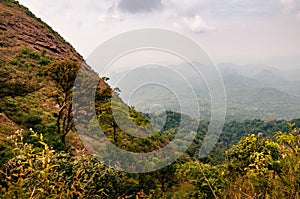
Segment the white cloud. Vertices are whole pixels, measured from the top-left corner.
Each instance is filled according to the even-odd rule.
[[[280,3],[286,7],[286,8],[290,9],[294,7],[295,1],[296,0],[280,0]]]
[[[210,26],[203,20],[201,16],[197,15],[193,17],[184,17],[180,20],[177,20],[179,21],[173,23],[173,27],[176,29],[180,29],[181,30],[187,29],[189,31],[193,33],[204,33],[215,29],[215,27],[211,26]]]
[[[203,20],[201,16],[197,15],[193,17],[185,17],[180,21],[175,23],[175,27],[180,28],[186,28],[190,31],[194,33],[202,33],[210,31],[215,29],[215,27],[210,26]]]
[[[65,39],[74,45],[76,49],[86,57],[100,44],[115,35],[122,32],[145,27],[158,27],[177,30],[184,34],[187,34],[197,41],[201,42],[211,54],[214,59],[225,61],[243,60],[252,62],[253,57],[260,57],[285,55],[299,52],[300,44],[299,36],[300,34],[300,28],[298,18],[300,21],[300,0],[200,0],[155,0],[158,4],[158,6],[149,0],[145,4],[137,6],[131,4],[120,6],[120,2],[129,2],[129,0],[67,0],[63,1],[59,0],[19,0],[20,3],[24,4],[62,35]],[[198,34],[207,32],[210,34]],[[234,46],[229,49],[228,46]]]
[[[280,2],[284,7],[286,15],[287,14],[291,14],[296,16],[296,18],[300,20],[300,1],[298,0],[280,0]]]

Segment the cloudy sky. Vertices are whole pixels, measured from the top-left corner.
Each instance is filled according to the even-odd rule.
[[[300,0],[177,0],[65,0],[18,0],[57,31],[68,41],[86,58],[100,44],[113,36],[123,32],[139,28],[150,27],[168,28],[189,36],[205,48],[211,58],[216,62],[231,62],[239,64],[268,64],[276,67],[295,68],[300,68]]]

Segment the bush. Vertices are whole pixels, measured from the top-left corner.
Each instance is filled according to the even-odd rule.
[[[25,123],[26,127],[31,128],[35,127],[34,126],[42,123],[42,118],[40,116],[36,115],[31,115],[33,116],[29,116],[26,120]]]
[[[14,155],[12,150],[10,146],[8,145],[0,145],[0,168],[2,168],[13,156]]]
[[[0,193],[3,198],[89,198],[117,198],[118,192],[121,188],[121,180],[122,174],[113,170],[102,163],[87,155],[82,154],[77,156],[72,156],[65,153],[56,153],[45,143],[42,135],[38,135],[31,130],[31,135],[43,147],[38,147],[24,142],[24,131],[17,131],[10,139],[13,143],[14,158],[8,161],[0,172]]]

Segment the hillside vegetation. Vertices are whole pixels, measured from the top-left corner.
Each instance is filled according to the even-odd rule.
[[[21,5],[16,1],[9,0],[5,0],[0,2],[0,53],[1,57],[0,66],[0,94],[0,115],[0,143],[2,143],[3,139],[19,128],[33,128],[39,132],[42,131],[49,135],[55,128],[56,115],[58,106],[56,100],[58,93],[54,82],[43,73],[46,66],[59,61],[68,60],[72,61],[88,69],[83,59],[70,44],[66,42],[63,38],[46,24],[39,19],[25,7]],[[75,144],[79,141],[69,140]]]
[[[85,62],[70,44],[26,8],[13,0],[1,0],[0,7],[0,198],[10,199],[15,198],[125,198],[285,198],[300,198],[300,144],[300,119],[265,121],[258,119],[229,120],[225,122],[223,131],[214,149],[204,158],[199,159],[198,154],[208,129],[209,123],[206,119],[201,120],[195,131],[189,132],[197,121],[188,115],[167,110],[165,115],[138,112],[135,107],[126,105],[119,96],[119,89],[110,87],[107,83],[108,77],[99,77]],[[95,125],[100,125],[106,138],[118,148],[137,153],[146,153],[155,151],[166,146],[175,139],[175,135],[180,131],[186,132],[177,146],[187,145],[187,137],[196,136],[188,149],[177,161],[161,169],[145,173],[128,173],[121,171],[123,165],[116,165],[91,155],[96,151],[109,158],[122,159],[117,153],[111,154],[110,149],[101,143],[97,143],[99,135]],[[94,134],[84,135],[96,147],[87,149],[81,142],[82,135],[78,136],[74,123],[74,114],[83,114],[87,119],[90,113],[73,111],[73,88],[75,79],[80,66],[87,78],[81,80],[85,83],[95,79],[98,83],[95,94],[96,121],[91,120],[83,121],[89,123],[89,131]],[[134,131],[140,136],[150,132],[154,135],[146,138],[135,137],[126,133]],[[127,159],[126,164],[134,170],[136,159]],[[118,116],[118,121],[114,118],[112,104]],[[156,159],[149,164],[155,168]],[[151,120],[155,116],[155,121]]]
[[[49,147],[43,139],[42,134],[38,135],[32,131],[27,132],[19,131],[9,138],[13,150],[11,158],[0,170],[0,192],[2,198],[295,198],[299,198],[300,185],[299,181],[300,173],[300,159],[299,155],[300,143],[300,137],[299,130],[293,125],[289,125],[287,132],[278,131],[271,139],[263,138],[262,133],[247,135],[225,153],[226,159],[219,164],[204,163],[196,158],[191,158],[184,156],[174,163],[158,171],[142,174],[130,174],[114,170],[88,155],[83,153],[73,156],[64,152],[58,152]]]

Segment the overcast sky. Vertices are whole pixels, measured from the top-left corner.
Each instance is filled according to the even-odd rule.
[[[86,58],[97,46],[111,37],[122,32],[145,27],[156,27],[172,29],[191,37],[205,48],[212,59],[216,62],[231,62],[239,64],[266,64],[278,67],[300,68],[300,0],[83,0],[19,0],[19,2],[27,7],[34,13],[62,35],[68,41]]]

